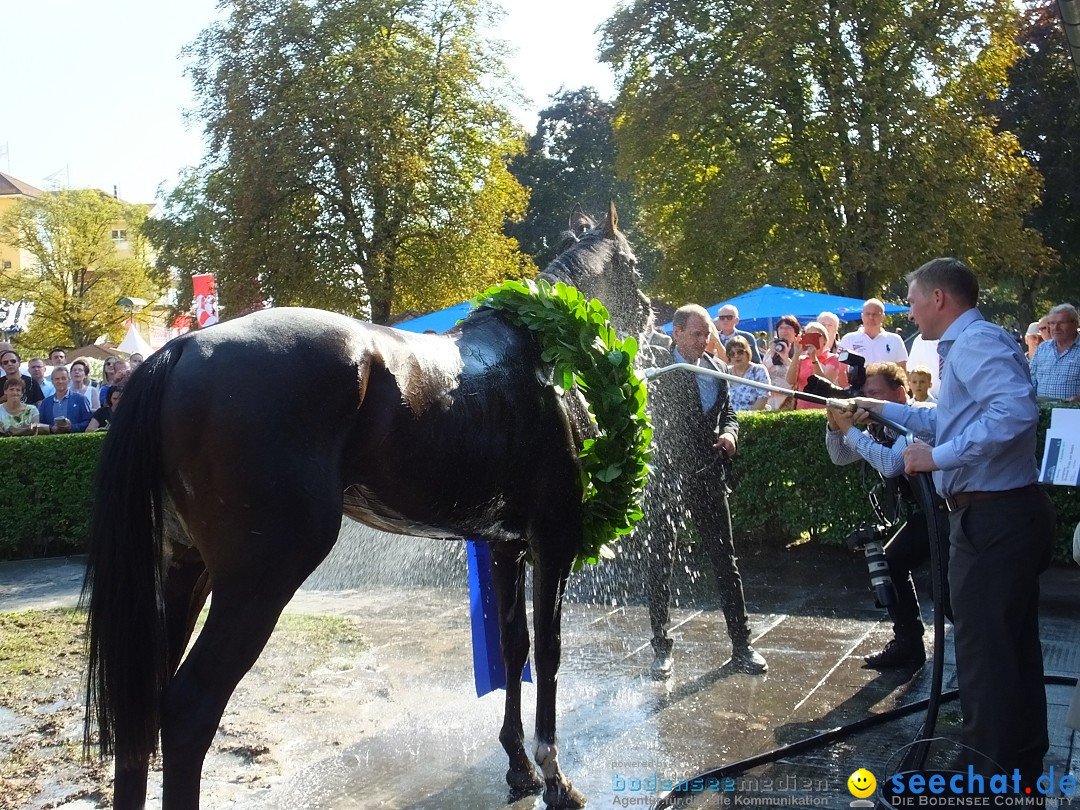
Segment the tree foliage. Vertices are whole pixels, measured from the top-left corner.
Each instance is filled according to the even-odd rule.
[[[529,273],[529,263],[502,232],[503,220],[523,215],[527,194],[506,170],[506,158],[522,150],[524,137],[507,112],[509,93],[500,48],[479,34],[495,11],[487,0],[226,0],[227,18],[204,31],[188,50],[198,106],[194,116],[204,124],[208,147],[205,163],[168,198],[166,221],[153,233],[164,257],[187,273],[215,271],[226,315],[235,315],[269,297],[275,304],[311,304],[385,322],[396,310],[437,308],[461,301],[497,280]]]
[[[127,313],[116,304],[122,296],[156,300],[164,289],[163,277],[153,269],[142,229],[148,213],[148,206],[128,204],[97,190],[60,190],[35,198],[21,199],[0,218],[0,231],[3,241],[32,255],[33,263],[19,272],[7,271],[0,275],[0,297],[31,300],[35,306],[28,331],[17,338],[18,344],[28,351],[46,351],[53,345],[79,347],[91,343],[103,334],[120,341]],[[112,237],[113,230],[126,230],[127,247],[122,251]]]
[[[1055,250],[1059,260],[1048,272],[1020,278],[1014,286],[1012,300],[1020,304],[1022,325],[1046,313],[1048,306],[1068,300],[1080,303],[1080,95],[1066,37],[1058,16],[1057,0],[1037,0],[1023,9],[1023,24],[1017,40],[1022,50],[1021,58],[1010,68],[1007,88],[988,109],[999,117],[999,128],[1015,133],[1025,155],[1042,175],[1044,182],[1041,204],[1029,213],[1028,223],[1042,234],[1047,244]]]
[[[609,201],[618,201],[624,228],[633,223],[629,184],[619,179],[616,173],[616,149],[613,126],[614,106],[600,98],[594,88],[582,87],[552,96],[551,105],[540,112],[537,127],[524,153],[514,158],[509,170],[521,184],[531,190],[528,210],[522,222],[510,224],[507,230],[540,268],[553,260],[559,231],[567,227],[567,214],[578,204],[587,212],[606,211]]]
[[[934,255],[956,255],[970,262],[985,279],[1039,271],[1051,259],[1038,234],[1024,225],[1024,215],[1037,200],[1040,181],[1010,133],[997,130],[978,102],[997,93],[1018,53],[1013,41],[1018,18],[1010,0],[872,0],[638,0],[620,9],[604,28],[604,59],[614,66],[621,82],[616,123],[620,168],[635,184],[644,224],[666,253],[660,288],[673,300],[713,301],[767,282],[863,297],[884,292],[898,277]]]

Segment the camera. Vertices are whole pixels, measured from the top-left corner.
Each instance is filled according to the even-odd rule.
[[[779,355],[788,351],[788,343],[784,340],[780,339],[776,339],[773,344],[774,352],[772,359],[772,365],[783,365],[782,361],[779,356]]]
[[[887,539],[892,527],[878,524],[867,524],[856,529],[848,535],[845,542],[850,550],[862,552],[866,559],[872,589],[877,607],[887,607],[895,603],[897,599],[895,587],[890,574],[888,564],[884,552],[883,544]]]
[[[828,398],[839,399],[853,398],[861,395],[862,388],[866,380],[865,358],[860,355],[846,351],[841,351],[838,356],[840,362],[848,365],[848,378],[849,384],[847,388],[841,388],[830,381],[818,375],[810,375],[803,389],[805,393]]]

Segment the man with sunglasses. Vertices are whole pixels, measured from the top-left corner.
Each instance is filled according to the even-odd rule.
[[[4,374],[4,379],[15,377],[21,377],[24,385],[22,398],[24,403],[36,405],[44,399],[44,395],[39,385],[29,376],[21,373],[21,356],[8,344],[3,342],[0,346],[0,367]]]
[[[726,348],[728,340],[733,336],[738,335],[744,338],[750,346],[751,354],[751,362],[761,364],[761,359],[756,340],[751,333],[736,329],[739,322],[739,313],[736,306],[728,304],[720,308],[714,323],[718,331],[721,344]]]

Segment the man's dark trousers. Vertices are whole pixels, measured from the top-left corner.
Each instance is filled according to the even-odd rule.
[[[656,653],[670,652],[673,643],[668,634],[672,571],[678,531],[684,529],[688,518],[696,528],[698,540],[703,545],[717,578],[722,607],[733,644],[739,647],[749,642],[749,625],[743,589],[735,555],[726,488],[720,469],[720,461],[701,471],[674,472],[670,468],[657,470],[656,474],[666,476],[671,486],[657,487],[649,493],[663,499],[662,503],[646,505],[649,567],[648,574],[648,593],[650,618],[653,634],[652,645]]]
[[[1056,523],[1055,511],[1047,495],[1039,487],[1029,487],[1015,494],[975,502],[950,514],[951,531],[950,582],[954,619],[957,672],[963,718],[963,742],[1000,766],[1008,775],[1017,768],[1025,784],[1032,785],[1042,772],[1042,759],[1048,748],[1047,719],[1043,664],[1038,625],[1039,575],[1049,564]],[[969,763],[977,772],[992,774],[995,768],[981,757],[972,754]]]

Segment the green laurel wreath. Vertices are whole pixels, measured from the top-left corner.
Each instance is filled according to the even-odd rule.
[[[583,546],[575,562],[574,571],[615,555],[609,544],[619,536],[629,534],[642,515],[641,498],[647,474],[652,431],[645,409],[645,386],[632,367],[638,347],[636,339],[619,340],[609,322],[609,313],[598,300],[586,300],[577,289],[560,282],[553,286],[543,280],[507,281],[486,290],[471,302],[477,307],[490,307],[504,312],[513,324],[529,329],[540,345],[542,361],[553,364],[553,383],[564,392],[576,384],[589,406],[590,415],[599,429],[598,437],[586,439],[579,453],[583,494]]]

